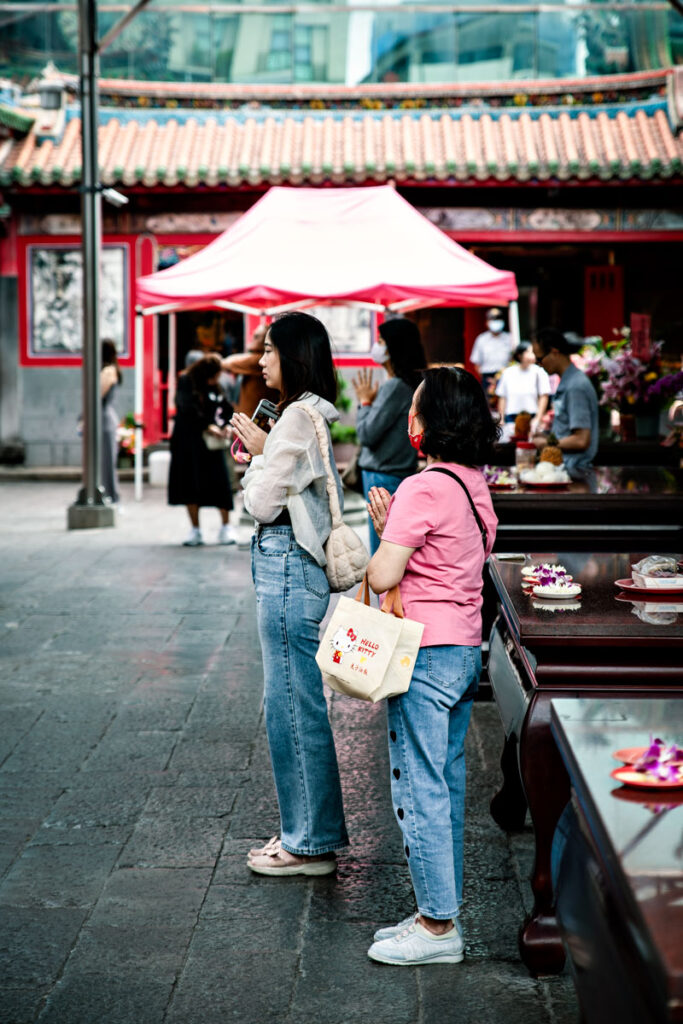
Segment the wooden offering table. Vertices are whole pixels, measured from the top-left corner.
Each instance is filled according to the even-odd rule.
[[[572,799],[561,820],[552,851],[559,927],[569,956],[584,1020],[589,1024],[617,1021],[621,1024],[668,1024],[683,1021],[683,788],[645,789],[622,785],[609,775],[618,764],[612,752],[649,744],[651,736],[661,737],[666,744],[683,744],[683,703],[680,699],[611,701],[558,699],[551,702],[551,728],[570,779]]]
[[[503,786],[490,803],[492,816],[501,827],[511,830],[522,828],[528,806],[535,834],[535,859],[531,879],[535,907],[520,931],[520,952],[525,963],[533,974],[555,973],[563,967],[564,955],[555,917],[550,872],[550,846],[559,815],[569,799],[569,779],[550,732],[550,702],[553,697],[593,697],[610,701],[630,697],[683,697],[683,599],[629,600],[615,587],[614,580],[631,576],[631,564],[643,555],[545,552],[527,555],[527,563],[560,562],[583,588],[581,597],[570,602],[543,600],[522,592],[521,562],[508,562],[492,555],[488,571],[499,600],[499,612],[490,635],[488,677],[499,709],[506,737],[502,754]]]
[[[531,542],[537,548],[588,551],[678,550],[683,549],[683,478],[680,471],[657,466],[643,467],[597,467],[587,482],[575,482],[560,488],[543,489],[521,485],[509,490],[492,490],[492,499],[499,522],[494,551],[528,551]]]

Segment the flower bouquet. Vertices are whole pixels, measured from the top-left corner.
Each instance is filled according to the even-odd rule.
[[[638,436],[638,421],[632,421],[630,417],[640,417],[642,425],[642,436],[656,436],[658,432],[658,422],[661,411],[669,405],[683,388],[683,372],[662,374],[662,353],[663,341],[653,342],[648,358],[637,357],[632,350],[629,328],[622,328],[614,341],[605,343],[600,339],[594,339],[582,349],[578,361],[581,368],[590,378],[599,394],[599,406],[618,411],[622,420],[622,427],[634,422],[634,429]],[[622,428],[622,438],[627,433]]]

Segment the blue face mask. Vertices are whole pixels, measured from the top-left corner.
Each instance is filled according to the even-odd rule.
[[[504,322],[499,319],[491,319],[487,324],[489,331],[494,334],[502,332],[504,326]]]

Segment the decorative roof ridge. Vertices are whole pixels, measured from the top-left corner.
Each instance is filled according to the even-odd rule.
[[[222,125],[232,122],[240,124],[250,121],[261,123],[270,119],[302,122],[310,118],[317,122],[331,119],[336,122],[349,118],[354,121],[381,120],[387,117],[397,121],[407,117],[417,120],[426,116],[434,120],[447,116],[457,121],[466,115],[476,121],[485,115],[496,121],[505,115],[516,121],[524,114],[537,121],[544,114],[554,119],[564,114],[574,120],[584,113],[593,120],[602,114],[612,119],[622,112],[630,117],[641,111],[649,116],[660,110],[668,113],[666,97],[658,98],[627,103],[605,103],[592,106],[498,107],[476,106],[447,107],[432,105],[417,108],[367,109],[348,108],[314,109],[302,108],[284,109],[245,106],[235,109],[174,108],[100,107],[99,122],[102,127],[115,119],[122,125],[132,122],[143,124],[153,121],[162,126],[174,121],[182,125],[194,120],[200,126],[212,119]],[[67,122],[80,117],[80,105],[71,105],[66,110]]]
[[[101,78],[99,82],[100,94],[126,94],[144,97],[157,96],[197,97],[206,100],[217,99],[255,101],[272,97],[309,103],[311,99],[397,97],[436,97],[440,96],[483,97],[526,95],[562,95],[569,92],[587,93],[663,86],[673,73],[673,67],[639,72],[578,78],[550,79],[516,79],[500,82],[432,83],[367,83],[352,85],[322,83],[314,84],[266,84],[175,82],[154,82],[139,80]]]
[[[36,119],[34,115],[21,113],[19,111],[5,105],[0,105],[0,125],[15,131],[22,133],[28,133],[31,129]]]

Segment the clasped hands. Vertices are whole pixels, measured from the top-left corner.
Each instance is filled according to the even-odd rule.
[[[385,526],[388,510],[392,497],[388,490],[382,487],[371,487],[368,493],[368,498],[367,509],[378,537],[381,537]]]
[[[268,434],[254,423],[245,413],[234,413],[230,423],[235,435],[239,438],[243,446],[250,455],[254,456],[262,454]]]

